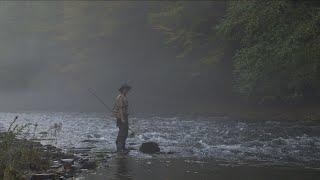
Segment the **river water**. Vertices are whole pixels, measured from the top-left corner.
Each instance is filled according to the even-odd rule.
[[[136,133],[127,140],[129,148],[137,149],[141,143],[148,141],[154,141],[159,143],[162,152],[168,153],[171,158],[185,158],[212,159],[222,164],[239,165],[243,164],[263,167],[278,166],[284,166],[297,168],[316,169],[320,168],[320,124],[309,122],[301,122],[297,121],[283,122],[267,121],[255,122],[238,119],[230,119],[226,117],[172,117],[150,116],[143,116],[139,117],[132,117],[129,122],[131,129]],[[51,112],[24,112],[22,113],[0,113],[0,130],[7,128],[16,115],[20,115],[16,123],[21,124],[30,123],[28,137],[42,139],[42,143],[47,144],[52,144],[64,149],[81,148],[90,148],[92,152],[99,151],[103,151],[114,152],[116,148],[114,143],[118,130],[115,125],[115,120],[111,117],[107,115],[99,113],[73,113]],[[149,156],[138,152],[136,149],[130,152],[130,157],[143,158],[148,158]],[[61,131],[55,133],[49,128],[55,123],[62,123]],[[34,123],[38,125],[35,129]]]

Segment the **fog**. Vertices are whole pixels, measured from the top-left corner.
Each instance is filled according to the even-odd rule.
[[[227,102],[229,97],[227,78],[222,70],[215,66],[202,64],[198,59],[188,58],[180,59],[176,58],[177,53],[174,48],[169,48],[165,45],[163,35],[153,29],[146,13],[162,4],[158,2],[125,2],[121,3],[111,2],[56,2],[52,1],[42,2],[37,1],[27,2],[8,2],[0,1],[0,59],[1,63],[0,78],[0,111],[38,111],[88,111],[101,112],[105,111],[104,107],[93,97],[88,92],[88,88],[92,88],[111,108],[121,83],[127,82],[133,87],[129,99],[132,111],[136,113],[178,113],[195,111],[200,108]],[[128,8],[118,8],[124,4]]]

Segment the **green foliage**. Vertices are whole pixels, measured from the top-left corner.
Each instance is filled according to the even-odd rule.
[[[226,12],[224,8],[226,2],[170,2],[163,4],[159,11],[151,14],[150,19],[154,27],[166,35],[166,43],[179,49],[179,57],[190,57],[199,59],[206,64],[215,63],[225,59],[232,47],[237,47],[233,53],[232,63],[225,63],[228,65],[232,64],[233,78],[233,86],[237,93],[257,102],[263,103],[270,102],[277,102],[294,103],[303,100],[320,96],[320,8],[320,3],[315,1],[272,0],[274,1],[228,1]]]
[[[320,23],[320,10],[317,2],[291,1],[238,1],[230,2],[226,17],[223,21],[217,28],[218,31],[226,36],[240,41],[241,47],[237,51],[234,57],[235,88],[242,94],[246,96],[257,100],[261,102],[280,100],[286,102],[295,102],[310,96],[319,96],[320,90]]]

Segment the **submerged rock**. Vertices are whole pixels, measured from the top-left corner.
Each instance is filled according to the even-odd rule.
[[[97,164],[95,160],[90,159],[86,159],[80,162],[81,166],[80,168],[82,169],[86,169],[91,170],[97,168]]]
[[[61,159],[61,161],[63,165],[65,171],[68,172],[72,171],[73,167],[72,169],[72,165],[74,164],[74,159]]]
[[[101,138],[101,135],[99,134],[94,134],[92,135],[96,138]]]
[[[87,140],[83,140],[80,142],[89,143],[98,143],[99,141],[100,140],[89,139],[85,139]]]
[[[158,143],[154,142],[146,142],[144,143],[140,146],[139,151],[143,152],[144,153],[151,154],[160,152],[160,149]]]
[[[50,180],[55,180],[57,178],[55,174],[50,174],[52,173],[48,174],[44,173],[42,174],[34,174],[31,176],[31,180],[45,180],[43,179]]]

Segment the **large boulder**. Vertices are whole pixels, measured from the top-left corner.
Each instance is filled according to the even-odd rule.
[[[160,152],[160,149],[158,143],[154,142],[146,142],[144,143],[140,146],[139,151],[143,152],[144,153],[151,154]]]

